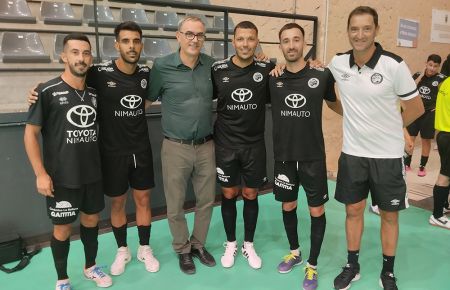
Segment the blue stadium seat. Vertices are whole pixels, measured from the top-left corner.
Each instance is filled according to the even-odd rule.
[[[217,60],[221,60],[225,58],[224,55],[224,45],[223,41],[213,41],[211,49],[211,57],[212,57]],[[233,56],[231,55],[235,54],[235,50],[231,42],[228,42],[228,56]]]
[[[213,25],[214,28],[219,29],[220,29],[220,33],[224,31],[224,16],[214,16]],[[234,32],[234,28],[235,26],[233,21],[229,16],[228,19],[228,32],[229,34],[233,34]]]
[[[158,30],[158,25],[149,22],[149,21],[146,14],[144,9],[126,8],[122,8],[121,11],[121,17],[122,21],[133,21],[140,25],[142,29],[154,30]]]
[[[120,22],[115,21],[111,11],[109,7],[105,6],[102,6],[98,5],[97,7],[97,11],[98,25],[102,27],[113,27],[117,26]],[[83,12],[83,19],[87,22],[89,26],[95,26],[94,15],[94,6],[92,5],[84,5]]]
[[[178,17],[176,12],[156,11],[155,12],[155,23],[164,30],[167,31],[177,31],[178,27]]]
[[[36,18],[32,15],[27,3],[25,0],[0,0],[0,22],[24,23],[36,23]]]
[[[169,41],[168,39],[150,38],[144,38],[144,52],[145,56],[149,58],[150,60],[154,60],[155,58],[164,56],[173,52],[170,46]]]
[[[3,35],[1,45],[1,53],[3,56],[3,63],[48,63],[51,61],[49,55],[45,53],[44,48],[40,39],[39,35],[37,33],[17,32],[4,32]]]
[[[45,24],[67,25],[71,25],[78,26],[82,24],[82,22],[80,18],[77,19],[70,4],[69,3],[55,2],[41,2],[41,16]]]

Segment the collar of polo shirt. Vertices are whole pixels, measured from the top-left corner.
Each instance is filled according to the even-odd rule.
[[[381,45],[379,43],[375,42],[375,46],[376,48],[374,53],[370,59],[365,65],[366,66],[372,69],[374,69],[382,53],[383,49]],[[355,65],[356,65],[353,53],[354,52],[350,53],[349,64],[350,67],[352,67]]]

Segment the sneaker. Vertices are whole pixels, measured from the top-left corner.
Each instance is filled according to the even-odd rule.
[[[148,272],[158,272],[160,267],[159,261],[154,257],[151,247],[148,245],[140,245],[138,248],[137,255],[137,259],[145,264],[145,267]]]
[[[418,172],[418,176],[421,177],[425,177],[426,175],[426,171],[424,167],[420,167]]]
[[[408,172],[412,170],[410,166],[409,165],[405,165],[405,171]]]
[[[54,289],[59,290],[71,290],[71,285],[69,281],[69,279],[66,279],[62,280],[58,280],[56,283],[56,288]]]
[[[129,263],[131,259],[131,255],[129,250],[128,247],[122,247],[118,248],[117,253],[115,259],[110,268],[110,273],[115,276],[120,275],[125,271],[125,267],[127,263]]]
[[[255,251],[254,246],[252,242],[247,242],[245,240],[241,250],[242,251],[242,255],[247,259],[249,264],[253,269],[257,269],[261,268],[262,264],[262,261]]]
[[[398,290],[396,283],[396,279],[393,273],[387,272],[380,274],[379,285],[381,285],[379,286],[385,290]]]
[[[285,273],[289,273],[293,268],[294,267],[303,263],[303,261],[301,255],[295,255],[292,253],[289,254],[283,257],[283,261],[278,265],[278,272],[283,274]]]
[[[305,274],[303,282],[303,290],[313,290],[317,289],[318,285],[318,274],[317,269],[313,267],[308,263],[307,262],[307,266],[304,268]]]
[[[95,282],[98,288],[99,287],[103,288],[110,287],[112,284],[112,280],[110,276],[103,272],[102,268],[95,265],[85,270],[84,269],[84,274],[87,279]]]
[[[443,209],[443,213],[446,214],[450,213],[450,207],[444,207]]]
[[[221,258],[221,263],[224,268],[229,268],[233,266],[234,265],[235,257],[237,253],[237,245],[236,241],[231,242],[227,241],[226,241],[223,246],[225,247],[225,249],[224,253]]]
[[[347,264],[341,269],[343,269],[341,273],[334,279],[334,288],[340,290],[345,290],[350,288],[351,284],[351,282],[356,281],[360,279],[360,272],[359,274],[360,269],[359,264]]]
[[[447,216],[443,215],[443,216],[439,218],[435,218],[432,214],[429,219],[429,222],[431,225],[441,227],[446,229],[450,229],[450,222]]]
[[[369,210],[370,212],[376,215],[380,215],[379,209],[377,205],[370,205]]]

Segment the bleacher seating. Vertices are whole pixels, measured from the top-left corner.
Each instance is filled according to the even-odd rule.
[[[36,23],[36,17],[32,16],[30,9],[26,1],[24,0],[0,0],[0,22],[24,23]]]
[[[2,37],[1,48],[2,59],[4,63],[47,63],[51,61],[49,55],[45,53],[40,37],[37,33],[21,32],[4,32]]]
[[[117,50],[115,48],[115,37],[113,36],[104,36],[104,37],[100,39],[100,56],[102,60],[110,60],[118,58],[119,54]]]
[[[224,55],[224,45],[223,41],[213,41],[211,49],[211,57],[212,57],[217,60],[220,60],[225,58]],[[231,42],[228,42],[228,56],[235,54],[235,50]]]
[[[142,29],[154,30],[158,30],[158,25],[151,23],[150,23],[149,19],[148,19],[144,9],[126,8],[122,8],[121,11],[121,20],[124,21],[133,21],[137,23],[141,26]]]
[[[219,29],[219,31],[223,32],[224,30],[224,16],[214,16],[213,25],[214,28]],[[235,26],[233,20],[232,21],[231,17],[228,17],[228,32],[229,34],[233,34],[234,32],[234,28]]]
[[[178,16],[176,12],[156,11],[155,12],[155,23],[159,25],[163,30],[168,31],[177,31],[178,27]]]
[[[69,3],[55,2],[41,2],[41,16],[45,24],[67,25],[71,25],[78,26],[82,24],[81,18],[76,18],[72,8]]]
[[[97,8],[97,17],[98,25],[102,27],[113,27],[118,26],[119,22],[115,20],[109,7],[105,6],[98,5]],[[89,26],[95,26],[94,13],[94,6],[92,5],[84,5],[83,10],[83,19],[87,22]]]
[[[204,22],[207,34],[208,33],[219,33],[220,31],[220,29],[214,28],[209,22],[206,16],[205,15],[197,14],[187,14],[190,16],[194,16],[199,18]]]
[[[143,52],[146,57],[153,61],[155,58],[164,56],[173,52],[170,46],[169,41],[168,39],[150,38],[144,38],[144,50]]]
[[[59,61],[61,64],[62,62],[61,58],[60,60],[60,55],[63,50],[63,41],[64,37],[68,34],[63,34],[57,33],[59,34],[55,34],[54,39],[53,59],[55,61]],[[91,39],[89,36],[89,38],[91,46],[92,55],[95,56],[96,54],[96,52],[95,39]]]

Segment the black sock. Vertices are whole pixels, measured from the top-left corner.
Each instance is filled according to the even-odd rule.
[[[355,251],[352,251],[348,250],[348,263],[351,264],[358,264],[359,252],[359,250]]]
[[[151,225],[146,226],[142,225],[143,226],[137,226],[138,231],[139,241],[140,245],[149,245],[150,236],[151,230]]]
[[[420,165],[420,167],[425,167],[428,161],[429,157],[427,156],[421,156]]]
[[[115,237],[118,248],[123,247],[127,247],[127,224],[126,222],[123,226],[117,227],[112,226],[113,233]]]
[[[283,210],[282,213],[283,217],[283,221],[287,237],[289,242],[290,248],[290,250],[295,250],[299,248],[298,234],[297,229],[298,222],[297,215],[297,207],[290,211],[287,211]]]
[[[222,201],[221,210],[222,216],[225,232],[226,232],[227,240],[231,242],[236,241],[236,220],[237,216],[236,203],[237,196],[231,199],[226,198],[223,194],[222,196]]]
[[[443,210],[446,200],[448,203],[449,190],[450,186],[446,187],[435,185],[433,189],[433,198],[434,204],[433,215],[435,218],[439,218],[443,216]]]
[[[51,249],[57,275],[59,281],[60,280],[66,279],[68,278],[67,271],[67,262],[70,245],[70,238],[64,241],[57,240],[54,236],[52,236],[51,241]]]
[[[255,199],[251,200],[244,198],[243,197],[244,203],[243,215],[245,232],[244,237],[244,241],[251,242],[253,242],[258,216],[259,211],[258,198],[256,197]]]
[[[317,260],[320,253],[321,248],[325,232],[326,224],[326,218],[325,213],[319,217],[312,217],[311,215],[311,226],[310,241],[311,245],[310,250],[310,255],[308,261],[309,265],[316,266],[317,264]]]
[[[409,154],[405,152],[404,157],[404,164],[405,166],[409,166],[411,165],[412,155]]]
[[[86,227],[81,224],[80,225],[80,238],[84,246],[85,258],[85,269],[89,268],[95,265],[97,263],[95,262],[96,258],[98,249],[98,226],[92,227]]]
[[[382,274],[388,272],[393,273],[394,266],[395,256],[387,256],[383,254],[383,263]]]

